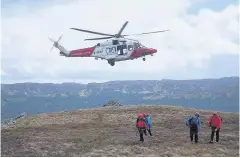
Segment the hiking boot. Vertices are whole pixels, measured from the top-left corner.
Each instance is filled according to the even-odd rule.
[[[211,144],[213,144],[213,141],[208,142]]]

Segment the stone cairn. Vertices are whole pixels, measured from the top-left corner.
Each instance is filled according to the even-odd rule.
[[[103,107],[114,106],[123,106],[123,105],[116,101],[112,100],[111,99],[108,103],[103,105]]]

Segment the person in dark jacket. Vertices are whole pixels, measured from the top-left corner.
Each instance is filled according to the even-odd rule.
[[[195,143],[198,143],[198,134],[199,130],[201,127],[201,121],[199,115],[199,113],[195,113],[194,115],[189,117],[186,121],[185,124],[186,122],[186,127],[187,125],[190,129],[190,135],[191,143],[193,143],[193,135],[194,137]]]
[[[222,122],[222,120],[220,116],[219,116],[217,112],[213,112],[213,116],[209,119],[208,124],[209,122],[209,127],[211,127],[211,132],[212,130],[211,135],[211,139],[209,143],[213,143],[213,141],[215,133],[216,131],[216,142],[219,142],[219,134]]]

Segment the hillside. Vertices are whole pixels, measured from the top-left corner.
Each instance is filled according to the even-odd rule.
[[[212,114],[212,111],[197,110],[199,112],[203,123],[203,128],[200,133],[200,137],[199,144],[191,144],[189,140],[189,129],[184,125],[184,120],[197,109],[189,109],[181,107],[165,106],[122,106],[120,107],[103,107],[95,109],[82,110],[67,112],[61,112],[49,114],[42,114],[34,116],[30,116],[18,121],[13,127],[2,126],[2,152],[2,156],[183,156],[208,156],[212,157],[219,156],[239,156],[239,113],[219,113],[223,119],[223,123],[220,134],[220,143],[208,144],[210,136],[210,130],[206,123],[208,119]],[[152,129],[153,137],[147,136],[144,143],[139,143],[139,138],[136,134],[135,124],[137,113],[143,111],[148,113],[152,116],[153,122],[153,127]]]
[[[187,107],[198,108],[210,110],[215,110],[229,112],[239,112],[239,77],[225,77],[227,78],[213,79],[185,80],[161,80],[157,81],[151,80],[127,81],[113,81],[102,83],[91,83],[87,84],[69,83],[58,84],[46,83],[28,83],[6,84],[2,84],[1,94],[2,94],[1,100],[2,106],[2,119],[13,117],[22,113],[26,112],[28,115],[61,111],[68,111],[83,108],[92,108],[101,106],[110,100],[116,100],[125,105],[133,104],[134,105],[144,104],[159,105],[165,104],[172,105],[181,105]]]

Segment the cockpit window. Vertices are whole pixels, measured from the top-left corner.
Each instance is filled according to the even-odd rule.
[[[140,43],[140,47],[143,48],[147,47],[145,46]]]
[[[140,44],[136,42],[134,42],[134,47],[135,49],[140,48]]]
[[[135,42],[133,43],[134,49],[140,48],[144,48],[145,46],[138,42]]]

